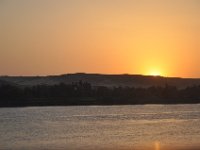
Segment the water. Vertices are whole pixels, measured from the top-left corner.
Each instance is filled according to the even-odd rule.
[[[157,150],[162,149],[169,146],[173,147],[177,146],[181,147],[196,146],[200,145],[200,105],[147,105],[125,106],[79,106],[57,107],[36,107],[14,108],[0,108],[0,149],[17,149],[21,150],[34,149],[110,149],[134,149],[145,147],[151,148]]]

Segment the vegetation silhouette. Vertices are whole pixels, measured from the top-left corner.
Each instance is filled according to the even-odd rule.
[[[140,104],[182,104],[200,103],[200,86],[191,86],[183,89],[179,89],[174,86],[166,84],[164,87],[157,86],[153,86],[148,88],[121,87],[112,87],[112,88],[101,86],[93,86],[87,82],[81,81],[69,84],[62,83],[55,85],[41,85],[26,87],[22,87],[14,85],[4,84],[0,85],[0,107],[28,106],[39,106],[72,105],[117,105]]]

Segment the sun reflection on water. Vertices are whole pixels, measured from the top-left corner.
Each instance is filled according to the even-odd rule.
[[[160,150],[160,142],[156,141],[155,140],[154,145],[155,149],[154,147],[155,150]]]

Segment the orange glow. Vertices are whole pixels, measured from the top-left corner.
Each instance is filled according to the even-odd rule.
[[[200,1],[194,0],[187,0],[183,1],[179,0],[155,0],[151,1],[147,0],[142,1],[134,0],[115,0],[103,0],[95,1],[91,0],[61,1],[51,1],[47,0],[41,1],[16,1],[12,0],[0,2],[0,28],[1,32],[0,37],[0,75],[38,75],[59,74],[79,72],[115,74],[124,74],[122,73],[134,74],[191,77],[200,77],[199,56],[200,58]]]

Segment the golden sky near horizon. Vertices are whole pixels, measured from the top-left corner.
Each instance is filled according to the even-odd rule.
[[[16,0],[0,0],[0,75],[38,75],[59,74],[79,72],[117,74],[129,73],[130,74],[150,74],[154,75],[159,74],[165,76],[196,77],[200,77],[200,0]]]

